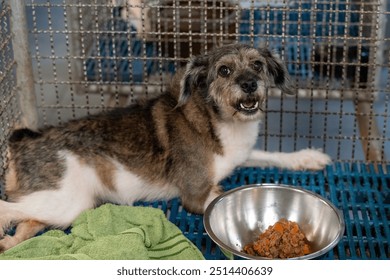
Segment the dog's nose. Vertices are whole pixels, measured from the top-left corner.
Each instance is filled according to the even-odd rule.
[[[252,93],[257,90],[257,81],[253,79],[248,79],[250,80],[245,80],[240,82],[240,86],[242,90],[246,93]]]

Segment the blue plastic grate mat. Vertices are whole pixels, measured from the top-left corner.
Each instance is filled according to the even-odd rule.
[[[243,43],[253,43],[257,47],[266,42],[278,53],[286,52],[287,67],[290,74],[297,77],[306,78],[318,77],[318,73],[311,69],[312,48],[313,40],[317,43],[322,42],[326,44],[334,43],[335,38],[341,38],[345,37],[359,39],[360,6],[349,3],[348,8],[345,0],[341,0],[334,3],[320,3],[316,4],[292,2],[287,9],[280,7],[257,7],[253,9],[242,9],[239,24],[239,41]],[[87,79],[91,81],[111,81],[141,83],[146,76],[161,71],[171,72],[175,71],[174,63],[168,59],[159,62],[158,46],[156,42],[148,42],[136,37],[134,28],[129,29],[128,23],[118,17],[119,11],[116,7],[113,11],[114,17],[106,23],[107,34],[102,33],[99,38],[98,47],[92,50],[90,57],[86,62]],[[364,57],[368,56],[368,48],[363,46],[361,52]]]
[[[328,199],[339,209],[343,211],[345,222],[345,232],[343,238],[333,250],[320,258],[327,260],[339,260],[351,259],[368,260],[390,259],[390,169],[390,165],[384,166],[378,166],[377,171],[373,165],[340,163],[332,166],[328,166],[325,170],[317,172],[280,170],[275,168],[239,168],[229,177],[221,183],[225,191],[247,184],[277,183],[297,186],[314,192]],[[208,260],[223,260],[228,259],[215,243],[210,239],[205,231],[203,223],[203,216],[187,212],[182,206],[179,198],[168,201],[158,201],[150,203],[144,202],[137,202],[136,206],[152,207],[161,209],[166,215],[168,219],[182,230],[183,234],[197,246]],[[13,234],[15,230],[11,230],[8,234]]]
[[[238,169],[228,178],[221,183],[226,191],[246,184],[277,183],[298,186],[316,193],[328,199],[343,212],[346,226],[344,237],[334,249],[320,259],[390,259],[390,228],[389,224],[390,218],[390,165],[383,167],[379,166],[377,171],[373,165],[357,164],[337,164],[327,167],[324,171],[316,172],[297,172],[275,169],[246,168]],[[203,225],[203,216],[189,213],[183,209],[178,198],[167,202],[141,203],[136,204],[160,208],[165,212],[170,221],[179,227],[187,238],[193,242],[203,253],[206,259],[227,259],[216,244],[208,237]]]

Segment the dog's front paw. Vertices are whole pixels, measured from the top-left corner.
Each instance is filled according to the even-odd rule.
[[[291,169],[296,170],[319,170],[323,169],[327,165],[331,163],[331,158],[320,150],[314,149],[304,149],[297,152],[293,153],[293,158],[291,162]]]

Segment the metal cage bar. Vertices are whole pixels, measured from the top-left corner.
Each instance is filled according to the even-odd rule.
[[[4,189],[1,187],[4,186],[5,172],[7,168],[7,140],[13,128],[20,118],[21,114],[15,89],[16,85],[16,64],[14,59],[12,37],[10,23],[11,9],[7,2],[3,0],[4,1],[0,1],[0,163],[0,198],[4,198]]]
[[[25,6],[23,0],[17,0],[15,1],[9,1],[9,3],[12,13],[10,18],[12,34],[13,49],[14,57],[16,64],[16,74],[17,78],[16,83],[16,88],[20,109],[22,113],[20,126],[34,129],[38,129],[38,119],[37,108],[32,65],[29,48],[27,24]]]

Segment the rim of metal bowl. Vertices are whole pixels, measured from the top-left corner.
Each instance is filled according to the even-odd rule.
[[[341,210],[335,207],[333,203],[327,199],[316,193],[312,191],[304,189],[301,187],[289,185],[281,184],[274,184],[268,183],[266,184],[254,184],[246,185],[239,187],[235,188],[224,193],[213,200],[208,206],[205,211],[203,219],[204,226],[207,233],[210,237],[221,249],[232,253],[232,254],[245,259],[259,259],[264,260],[269,258],[262,257],[258,256],[252,256],[242,252],[236,250],[228,246],[221,241],[213,232],[211,228],[210,221],[210,215],[215,205],[226,197],[235,192],[241,191],[241,190],[261,187],[262,188],[287,188],[293,191],[304,193],[308,194],[317,198],[324,202],[327,205],[335,212],[339,220],[339,224],[340,226],[339,231],[336,237],[332,242],[322,249],[310,254],[299,257],[294,258],[290,258],[287,260],[296,260],[313,259],[318,257],[328,252],[336,246],[342,238],[344,234],[345,230],[345,224],[343,214]]]

